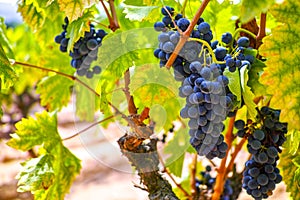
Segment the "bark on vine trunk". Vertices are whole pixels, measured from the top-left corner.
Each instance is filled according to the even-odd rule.
[[[150,200],[180,200],[175,194],[172,189],[172,187],[168,181],[162,177],[158,167],[159,163],[159,157],[157,151],[157,139],[149,139],[149,142],[145,142],[146,140],[138,138],[134,136],[126,134],[121,137],[118,141],[122,154],[127,157],[132,166],[135,167],[141,180],[141,183],[144,185],[145,189],[149,194],[148,196]]]

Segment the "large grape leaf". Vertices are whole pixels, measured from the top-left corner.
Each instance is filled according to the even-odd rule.
[[[166,145],[164,149],[164,152],[170,156],[166,159],[166,165],[170,171],[171,172],[177,177],[181,177],[185,153],[190,146],[189,139],[189,134],[187,133],[187,129],[181,129],[175,132],[173,138]]]
[[[94,4],[98,2],[94,0],[58,0],[58,1],[61,11],[65,12],[65,14],[68,18],[70,22],[71,22],[77,19],[82,16],[85,9],[90,7],[94,5]]]
[[[12,86],[13,85],[15,80],[16,80],[16,74],[9,61],[8,58],[7,58],[3,48],[0,42],[0,90],[5,90]]]
[[[22,192],[31,191],[34,195],[35,199],[40,200],[51,200],[64,199],[65,194],[68,192],[73,181],[80,170],[80,160],[73,155],[63,144],[57,129],[57,119],[56,114],[50,114],[45,111],[44,112],[36,114],[35,118],[31,117],[22,119],[21,121],[16,124],[16,133],[12,134],[12,138],[6,143],[10,146],[19,150],[26,151],[37,146],[39,147],[39,157],[31,159],[22,164],[23,166],[17,177],[19,180],[18,184],[19,186],[18,191]]]
[[[283,24],[273,29],[271,35],[264,38],[263,43],[259,50],[261,55],[265,56],[267,59],[266,63],[267,67],[265,68],[260,80],[268,88],[267,92],[274,95],[271,101],[271,106],[282,110],[281,115],[281,120],[289,122],[289,130],[295,129],[300,130],[300,74],[300,54],[299,50],[300,42],[300,22],[299,18],[300,14],[300,2],[298,1],[287,0],[282,4],[272,7],[271,11],[275,18]]]
[[[53,75],[55,76],[46,77],[38,84],[36,92],[40,94],[41,104],[41,105],[46,107],[48,111],[62,110],[60,109],[65,106],[69,103],[69,101],[71,93],[71,86],[73,86],[74,81],[65,77],[63,77],[60,75]]]
[[[283,181],[284,181],[287,187],[286,188],[287,192],[290,192],[290,196],[291,196],[293,200],[300,199],[299,187],[300,189],[300,153],[299,148],[296,154],[292,155],[289,152],[289,148],[290,147],[286,146],[280,156],[279,168],[281,169],[281,173],[283,177]]]
[[[242,0],[240,14],[240,19],[242,23],[245,23],[249,21],[255,17],[255,16],[259,16],[261,12],[267,12],[267,11],[273,3],[274,5],[275,0]]]

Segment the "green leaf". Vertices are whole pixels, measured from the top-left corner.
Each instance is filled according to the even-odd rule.
[[[125,17],[133,21],[135,20],[137,21],[141,21],[145,19],[154,9],[159,10],[160,10],[158,6],[139,6],[125,5],[124,8],[125,8],[123,12],[127,15]],[[157,11],[156,15],[158,13]]]
[[[174,135],[173,139],[167,143],[164,149],[165,153],[170,155],[166,160],[166,165],[169,169],[171,173],[178,177],[181,177],[183,165],[184,158],[186,150],[188,149],[190,145],[189,140],[189,134],[187,133],[187,129],[179,129],[181,130],[175,132]]]
[[[12,86],[14,83],[16,79],[16,75],[14,70],[11,66],[9,61],[8,58],[7,58],[3,48],[0,42],[0,90],[5,90]]]
[[[255,17],[255,16],[259,16],[261,12],[267,12],[271,5],[276,1],[272,0],[242,0],[241,8],[240,17],[242,23],[245,23],[249,21]]]
[[[12,147],[19,150],[26,151],[31,150],[34,146],[43,144],[47,150],[51,150],[53,146],[55,146],[60,139],[60,137],[57,132],[56,116],[50,116],[45,110],[44,112],[35,114],[36,120],[32,117],[24,118],[15,125],[17,129],[15,133],[11,135],[12,139],[9,140],[7,144]]]
[[[254,100],[255,96],[251,90],[251,89],[247,84],[249,79],[248,72],[248,65],[245,65],[240,69],[241,81],[242,94],[244,102],[247,108],[248,113],[250,117],[250,118],[255,119],[257,115],[256,105],[253,100]]]
[[[4,20],[4,18],[2,17],[0,17],[0,44],[1,44],[3,48],[7,50],[7,56],[12,59],[14,58],[14,54],[11,48],[8,38],[7,39],[6,26]]]
[[[67,33],[66,37],[69,38],[68,47],[67,46],[68,53],[72,48],[73,50],[74,43],[78,41],[81,38],[79,37],[84,37],[85,31],[88,32],[90,31],[89,21],[93,16],[91,12],[86,12],[84,15],[71,23],[69,25],[67,29]]]
[[[34,195],[34,199],[41,200],[51,200],[64,199],[65,194],[69,191],[71,185],[80,170],[80,160],[73,155],[63,144],[57,129],[57,118],[55,114],[50,114],[45,111],[44,112],[36,114],[35,118],[32,117],[26,118],[16,124],[17,129],[15,134],[12,134],[12,138],[6,143],[10,146],[19,150],[26,151],[39,145],[39,152],[41,155],[37,158],[33,158],[23,163],[23,167],[18,175],[19,182],[18,183],[19,186],[18,191],[31,191]]]
[[[97,3],[97,1],[93,0],[58,0],[58,1],[60,8],[61,11],[65,12],[65,14],[68,18],[70,22],[71,22],[77,19],[82,16],[85,9],[90,7]]]
[[[230,90],[237,98],[237,101],[240,102],[241,102],[241,98],[242,92],[240,80],[240,74],[238,70],[232,73],[233,72],[229,72],[228,68],[225,68],[224,73],[224,74],[227,78],[228,76],[229,82],[228,86]]]
[[[287,187],[286,188],[287,192],[290,192],[290,196],[294,199],[300,199],[299,186],[300,188],[300,157],[299,150],[298,148],[298,152],[294,155],[289,154],[289,148],[287,145],[287,148],[284,148],[280,156],[280,159],[279,166],[281,170],[281,173],[283,177],[283,181],[284,181]]]
[[[263,69],[267,66],[263,62],[257,59],[255,59],[253,63],[252,62],[251,67],[248,73],[249,75],[248,85],[251,89],[255,95],[256,96],[260,96],[265,95],[266,87],[261,83],[260,83],[259,79],[263,72]]]
[[[22,163],[22,171],[18,174],[16,178],[19,179],[18,183],[18,187],[17,192],[35,191],[44,189],[48,189],[53,183],[55,178],[55,174],[53,170],[53,167],[54,157],[49,154],[45,154],[40,156],[36,158],[33,158],[27,161]]]
[[[94,114],[97,109],[99,109],[99,99],[93,92],[89,90],[81,84],[77,83],[75,84],[76,98],[76,114],[81,120],[92,121],[94,118]],[[91,88],[94,89],[96,88],[94,83],[96,79],[92,79],[82,78],[83,79],[79,79],[82,81]]]
[[[259,50],[261,55],[267,58],[266,65],[264,72],[260,78],[260,82],[267,86],[267,93],[273,95],[270,106],[281,109],[281,120],[289,122],[289,130],[294,130],[292,129],[300,130],[300,90],[297,88],[300,88],[300,54],[299,50],[300,42],[300,23],[299,19],[300,11],[300,2],[297,1],[288,0],[281,4],[272,7],[270,11],[278,21],[285,23],[272,29],[272,34],[263,39],[263,44]]]
[[[46,107],[48,111],[52,112],[53,111],[57,110],[58,111],[69,103],[69,101],[71,94],[71,86],[73,86],[73,81],[68,78],[64,77],[60,75],[55,75],[53,76],[44,78],[38,85],[37,88],[36,92],[41,95],[40,96],[41,100],[41,105]]]

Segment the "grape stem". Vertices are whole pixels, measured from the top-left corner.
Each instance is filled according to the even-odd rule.
[[[114,0],[110,0],[108,1],[112,15],[109,12],[106,6],[103,1],[104,0],[100,0],[100,1],[105,12],[109,21],[109,27],[113,32],[117,30],[119,28],[121,28],[119,26],[117,17],[116,12],[114,5]]]
[[[216,178],[216,182],[214,188],[214,192],[212,198],[212,200],[219,200],[222,193],[223,193],[224,185],[226,178],[226,162],[229,154],[230,148],[231,150],[232,143],[234,139],[233,130],[234,126],[235,116],[229,119],[228,128],[225,137],[225,141],[228,145],[228,149],[227,150],[226,155],[222,160],[220,166],[217,171],[218,171],[218,174]]]
[[[167,174],[172,181],[177,187],[178,189],[182,191],[182,192],[188,200],[192,200],[192,199],[188,192],[182,187],[180,183],[177,183],[177,182],[167,168],[161,156],[158,154],[159,159],[161,164],[163,168],[163,172]]]
[[[265,32],[266,24],[266,15],[268,14],[264,13],[261,13],[260,21],[260,25],[258,34],[256,38],[258,40],[260,40],[266,36],[266,30]]]
[[[202,43],[202,45],[206,47],[212,58],[214,63],[220,64],[224,64],[227,62],[222,61],[218,61],[216,58],[214,53],[211,47],[207,41],[201,39],[195,38],[190,38],[187,40],[192,41],[197,41],[201,43]],[[200,53],[200,55],[203,51],[203,46],[202,48],[202,49]],[[205,62],[205,59],[204,60]]]
[[[211,0],[203,0],[203,1],[200,7],[196,13],[190,24],[187,29],[182,35],[180,38],[180,39],[174,50],[174,51],[171,55],[166,64],[166,68],[169,69],[171,69],[170,68],[174,62],[181,49],[182,49],[184,45],[187,41],[190,36],[190,35],[194,28],[197,23],[198,20],[202,14],[206,7],[210,1]]]
[[[18,61],[14,61],[13,64],[16,64],[21,65],[27,67],[38,69],[43,70],[41,71],[53,72],[57,74],[65,77],[75,81],[87,88],[89,91],[93,92],[96,96],[100,97],[100,94],[99,94],[93,89],[85,83],[76,77],[62,72],[60,72],[56,70],[46,68],[42,67],[27,63],[20,62]]]
[[[63,139],[61,140],[65,141],[73,138],[83,133],[93,127],[110,119],[114,118],[116,115],[111,115],[113,116],[110,116],[102,120],[100,120],[92,124],[76,133],[70,136]]]
[[[112,19],[113,25],[110,21],[110,26],[111,30],[115,31],[119,28],[120,28],[118,21],[117,15],[114,3],[114,0],[109,0],[109,4],[112,15]]]
[[[234,33],[233,38],[234,41],[238,36],[240,32],[243,32],[249,35],[253,38],[256,39],[256,35],[249,31],[243,28],[237,28]]]
[[[133,97],[130,93],[129,85],[130,83],[130,73],[129,69],[127,69],[124,75],[125,85],[125,89],[124,87],[123,91],[126,97],[127,101],[129,114],[132,115],[137,114],[137,109],[134,102]]]

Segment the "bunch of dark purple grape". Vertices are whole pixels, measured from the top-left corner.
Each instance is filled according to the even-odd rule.
[[[85,32],[84,37],[81,37],[74,45],[73,49],[68,53],[72,58],[71,63],[71,67],[75,68],[78,76],[85,76],[88,78],[92,78],[94,74],[98,74],[101,73],[101,68],[98,66],[94,66],[91,70],[91,63],[97,59],[98,49],[102,43],[102,39],[108,34],[104,30],[100,29],[96,31],[94,25],[90,24],[90,32]],[[67,52],[67,48],[69,40],[69,38],[66,38],[67,30],[69,23],[67,16],[65,19],[65,24],[62,24],[63,32],[55,37],[55,42],[60,44],[60,52]]]
[[[221,134],[224,128],[223,122],[228,114],[232,109],[235,98],[233,94],[229,91],[228,85],[229,81],[227,77],[223,75],[223,72],[219,64],[213,63],[211,55],[206,53],[206,49],[200,41],[187,41],[173,64],[175,80],[183,82],[179,90],[179,96],[186,98],[186,106],[182,109],[180,114],[182,118],[190,118],[188,124],[190,129],[189,133],[191,137],[190,142],[199,155],[212,159],[216,157],[221,158],[225,157],[228,146],[224,141],[224,137]],[[164,16],[161,22],[156,22],[154,25],[155,30],[161,32],[158,38],[159,42],[159,48],[154,51],[154,55],[159,58],[161,67],[165,65],[167,61],[170,57],[180,39],[182,32],[186,31],[190,23],[188,19],[184,18],[178,13],[174,18],[174,9],[167,6],[160,11]],[[204,40],[210,45],[212,37],[212,32],[210,29],[210,25],[200,18],[197,26],[192,32],[191,37]]]
[[[237,135],[241,137],[248,137],[248,142],[247,147],[250,154],[252,154],[251,159],[246,162],[246,168],[243,175],[243,188],[246,189],[247,193],[257,200],[267,198],[271,195],[277,184],[282,181],[282,177],[278,168],[277,167],[277,161],[279,158],[280,148],[286,140],[285,134],[287,133],[287,123],[283,123],[279,121],[280,114],[280,110],[273,109],[268,107],[262,107],[257,117],[258,123],[254,123],[247,126],[244,121],[238,119],[235,123],[235,127],[239,130]]]
[[[209,166],[206,166],[205,171],[201,171],[200,174],[201,174],[201,178],[200,179],[196,179],[196,185],[197,193],[198,193],[200,197],[201,200],[204,195],[204,199],[209,199],[209,194],[210,196],[213,192],[213,190],[216,180],[216,178],[213,178],[211,175],[211,166],[207,165]],[[220,200],[230,200],[233,195],[234,192],[232,186],[231,187],[231,182],[228,178],[225,182],[223,192],[220,198]]]

